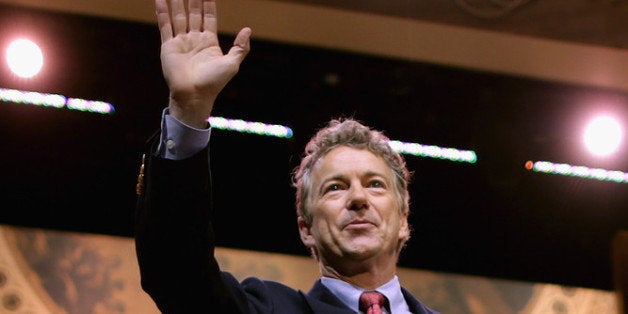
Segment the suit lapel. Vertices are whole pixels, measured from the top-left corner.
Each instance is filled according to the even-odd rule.
[[[407,290],[405,288],[401,287],[402,293],[406,302],[407,303],[409,307],[411,312],[417,314],[426,314],[433,313],[435,312],[429,310],[418,300]]]

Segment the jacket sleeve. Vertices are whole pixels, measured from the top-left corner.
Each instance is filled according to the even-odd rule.
[[[211,189],[208,147],[188,159],[176,161],[161,158],[150,153],[155,151],[149,145],[144,164],[144,186],[138,199],[135,226],[136,251],[140,269],[142,287],[152,298],[163,313],[248,313],[248,308],[246,296],[235,280],[224,281],[214,254],[215,241],[212,226]]]

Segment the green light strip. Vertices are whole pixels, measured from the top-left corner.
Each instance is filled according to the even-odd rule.
[[[408,143],[394,140],[389,142],[392,149],[400,153],[422,157],[447,160],[456,162],[477,163],[477,156],[475,152],[471,150],[461,150],[453,148],[449,148],[432,145],[424,145],[416,143]]]
[[[20,104],[59,108],[66,108],[72,110],[104,114],[113,114],[115,110],[113,105],[107,102],[87,100],[78,98],[66,98],[65,96],[56,94],[50,94],[28,91],[24,91],[12,89],[8,89],[0,88],[0,101]]]
[[[288,127],[280,125],[274,125],[257,122],[251,122],[238,119],[229,119],[221,117],[210,117],[208,120],[212,128],[224,130],[268,136],[283,138],[290,138],[294,135],[292,129]]]
[[[526,168],[535,172],[575,177],[620,183],[628,183],[628,173],[616,170],[608,170],[600,168],[591,168],[583,166],[576,166],[564,163],[554,163],[546,161],[537,161],[533,163],[532,167],[530,167],[530,162],[526,162]]]
[[[105,114],[111,114],[115,111],[114,106],[107,102],[86,100],[77,98],[67,98],[62,95],[17,90],[0,88],[0,101],[21,104],[60,108]],[[389,144],[394,150],[400,153],[422,157],[448,160],[456,162],[476,163],[478,157],[474,151],[464,150],[460,150],[453,148],[445,148],[433,145],[423,145],[415,143],[409,143],[398,141],[390,141]],[[210,117],[208,120],[213,128],[230,131],[283,138],[290,138],[294,135],[291,128],[281,125],[273,125],[260,122],[251,122],[238,119],[229,119],[221,117]]]

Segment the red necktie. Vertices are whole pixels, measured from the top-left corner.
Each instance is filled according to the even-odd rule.
[[[368,291],[362,293],[359,300],[359,307],[360,311],[362,311],[367,314],[382,314],[382,307],[385,305],[386,299],[384,295],[376,291]]]

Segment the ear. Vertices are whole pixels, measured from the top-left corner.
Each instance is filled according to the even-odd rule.
[[[408,221],[409,212],[409,208],[405,208],[402,215],[400,215],[400,222],[399,239],[403,241],[403,242],[407,241],[410,237],[410,229]]]
[[[304,245],[309,248],[314,248],[315,242],[313,235],[311,233],[311,225],[307,223],[307,221],[302,216],[298,216],[298,226],[301,239]]]

